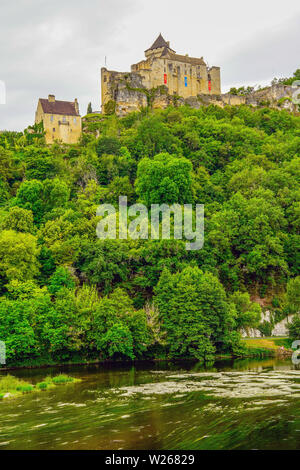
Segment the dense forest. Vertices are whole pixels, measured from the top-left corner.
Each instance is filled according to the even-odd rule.
[[[90,114],[84,119],[84,131],[80,144],[72,146],[58,144],[47,146],[38,129],[0,133],[0,340],[6,343],[8,364],[32,364],[82,360],[165,358],[183,357],[210,360],[217,354],[244,354],[239,329],[259,326],[262,307],[271,310],[276,321],[300,310],[300,118],[285,111],[266,108],[208,106],[197,110],[186,107],[132,113],[123,118]],[[161,204],[205,204],[205,240],[202,250],[187,251],[184,240],[100,240],[96,235],[98,204],[109,203],[118,208],[119,196],[127,195],[128,203]],[[292,337],[300,337],[300,321],[296,315],[291,330]],[[272,324],[261,324],[262,333],[269,334]]]

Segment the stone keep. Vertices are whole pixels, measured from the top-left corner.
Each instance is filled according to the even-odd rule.
[[[161,33],[151,47],[145,51],[145,59],[131,66],[131,72],[126,73],[110,71],[105,68],[101,68],[102,100],[102,113],[108,113],[115,110],[119,116],[131,111],[139,110],[142,106],[147,106],[152,95],[154,107],[164,107],[172,103],[172,99],[179,98],[187,99],[201,95],[216,96],[221,95],[220,68],[214,66],[209,68],[202,58],[194,58],[187,55],[178,55],[163,38]]]

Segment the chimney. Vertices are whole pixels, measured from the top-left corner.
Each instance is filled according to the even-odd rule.
[[[48,101],[51,102],[55,102],[55,95],[48,95]]]
[[[79,106],[77,98],[76,97],[74,101],[76,113],[79,114]]]

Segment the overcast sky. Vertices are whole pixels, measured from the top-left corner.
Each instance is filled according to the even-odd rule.
[[[144,50],[150,47],[160,31],[178,53],[204,58],[210,65],[221,66],[222,91],[226,92],[233,85],[266,84],[275,76],[290,76],[300,65],[299,55],[300,33],[300,4],[299,0],[218,0],[77,0],[0,0],[0,81],[5,82],[7,91],[6,104],[0,104],[0,129],[21,130],[33,123],[38,98],[54,94],[60,99],[73,101],[76,96],[79,101],[81,113],[85,115],[88,102],[92,102],[94,110],[100,110],[100,71],[107,55],[107,67],[114,70],[129,71],[130,65],[144,58]]]

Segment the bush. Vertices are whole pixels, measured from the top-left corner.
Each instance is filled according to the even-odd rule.
[[[40,390],[44,390],[47,389],[48,385],[46,382],[41,382],[37,384],[36,383],[36,387]]]
[[[259,330],[263,336],[271,336],[272,334],[273,326],[274,328],[273,324],[267,321],[263,321],[258,327]]]
[[[74,378],[68,376],[64,374],[61,374],[57,376],[51,379],[54,384],[61,384],[70,383],[74,381]]]
[[[27,385],[25,384],[27,383],[15,377],[8,374],[9,375],[4,376],[0,378],[0,393],[5,393],[3,394],[13,391],[18,390],[19,387]]]
[[[16,390],[22,392],[24,394],[32,392],[34,388],[32,385],[28,384],[29,385],[23,385],[16,388]]]

